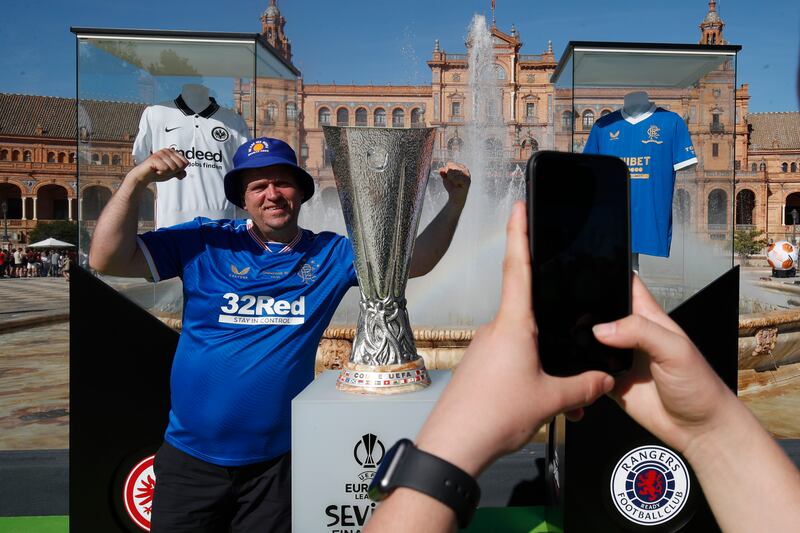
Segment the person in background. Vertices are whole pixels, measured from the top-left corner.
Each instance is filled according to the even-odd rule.
[[[615,379],[598,371],[565,378],[552,377],[543,372],[538,357],[531,294],[531,269],[525,208],[521,202],[514,206],[508,226],[501,304],[496,318],[478,331],[451,380],[417,436],[416,447],[454,465],[474,478],[496,459],[523,447],[546,421],[562,411],[573,421],[582,417],[582,408],[608,393],[635,421],[681,454],[691,463],[720,527],[726,532],[797,531],[800,526],[800,472],[749,410],[721,380],[686,335],[659,306],[636,275],[633,282],[633,314],[619,321],[594,326],[595,337],[605,345],[636,349],[633,369]],[[396,488],[376,510],[363,532],[367,533],[432,532],[454,531],[456,513],[438,500],[406,487]]]

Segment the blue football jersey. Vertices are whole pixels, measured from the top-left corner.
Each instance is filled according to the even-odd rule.
[[[323,332],[346,291],[357,283],[351,246],[346,238],[333,233],[301,230],[295,240],[287,245],[261,242],[250,221],[198,219],[138,236],[155,281],[178,276],[182,279],[184,295],[183,328],[174,359],[171,377],[171,408],[165,440],[175,447],[195,457],[217,465],[234,466],[269,460],[290,450],[290,401],[312,381],[317,347]]]
[[[672,204],[676,170],[698,163],[686,123],[678,114],[653,106],[650,111],[636,117],[629,116],[622,110],[608,114],[597,120],[591,131],[584,148],[584,153],[619,156],[628,166],[631,180],[630,189],[632,252],[665,257],[669,256],[672,233]]]

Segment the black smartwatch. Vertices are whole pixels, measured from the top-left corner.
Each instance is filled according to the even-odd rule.
[[[435,456],[420,450],[409,439],[400,439],[386,454],[381,462],[368,490],[371,501],[382,501],[397,487],[404,487],[414,489],[438,500],[454,510],[459,528],[466,528],[471,521],[480,499],[480,489],[474,478],[456,466]]]

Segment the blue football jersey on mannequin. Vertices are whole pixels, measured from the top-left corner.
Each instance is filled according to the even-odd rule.
[[[646,113],[633,117],[621,110],[601,117],[593,126],[584,148],[584,153],[619,156],[628,166],[631,180],[630,188],[632,252],[665,257],[669,256],[672,232],[672,203],[676,171],[698,163],[687,126],[681,117],[673,112],[653,106]]]

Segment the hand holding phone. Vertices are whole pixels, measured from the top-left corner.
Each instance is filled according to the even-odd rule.
[[[528,162],[527,175],[529,235],[532,264],[532,291],[534,312],[538,328],[539,350],[543,368],[548,374],[559,376],[575,375],[588,370],[599,370],[617,375],[628,369],[632,360],[632,350],[612,348],[601,344],[594,338],[591,326],[625,317],[631,313],[630,216],[628,168],[619,158],[605,156],[543,151],[535,154]]]

